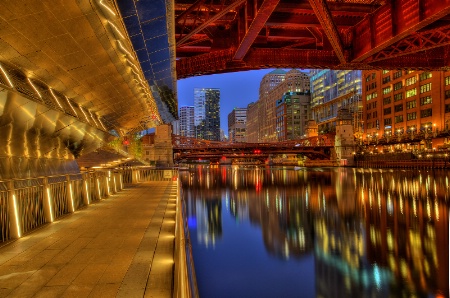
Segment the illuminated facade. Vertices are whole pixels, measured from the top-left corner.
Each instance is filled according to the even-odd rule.
[[[307,123],[310,118],[311,120],[310,109],[310,92],[288,92],[282,96],[282,98],[276,102],[276,132],[278,141],[292,140],[299,139],[305,136]]]
[[[241,142],[247,142],[246,136],[247,108],[234,108],[232,112],[228,114],[228,128],[229,138],[230,142],[234,143]]]
[[[355,131],[361,131],[360,123],[362,114],[361,91],[361,70],[329,70],[313,69],[310,74],[311,78],[311,90],[312,96],[311,103],[312,115],[319,127],[319,132],[323,133],[335,131],[337,112],[339,108],[348,108],[352,114],[354,119],[353,123]]]
[[[195,137],[195,133],[194,108],[193,106],[185,106],[180,108],[179,117],[179,135],[187,137]]]
[[[258,109],[258,124],[253,124],[247,128],[247,132],[250,136],[249,140],[253,142],[272,142],[278,140],[277,131],[277,101],[281,99],[286,92],[309,92],[310,88],[309,78],[308,74],[295,69],[293,69],[287,72],[286,71],[277,69],[264,76],[260,83],[259,98],[256,105]],[[256,111],[252,111],[251,114],[256,116]],[[255,139],[257,135],[257,141]]]
[[[372,143],[384,143],[391,142],[403,143],[403,145],[396,145],[396,150],[415,149],[429,149],[439,147],[449,143],[449,138],[444,134],[449,130],[450,118],[450,72],[443,72],[437,71],[429,72],[400,70],[363,71],[363,116],[365,132],[361,141]]]
[[[220,89],[216,88],[194,88],[194,123],[196,127],[196,138],[201,139],[217,141],[220,141]]]
[[[258,101],[250,103],[247,107],[247,115],[246,130],[247,142],[252,143],[257,143],[259,139],[260,128],[259,127],[261,122],[259,119],[259,110],[260,112],[259,106],[262,103],[259,101]]]

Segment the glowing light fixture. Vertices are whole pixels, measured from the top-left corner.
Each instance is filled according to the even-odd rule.
[[[76,112],[76,111],[70,101],[66,96],[64,96],[67,102],[71,108],[73,112],[74,112],[77,117],[78,115]]]
[[[51,197],[50,190],[47,186],[47,201],[49,205],[50,219],[51,222],[55,221],[54,220],[53,214],[53,210],[51,202]]]
[[[40,93],[32,82],[28,77],[27,79],[29,83],[40,98],[42,98],[41,94]]]
[[[16,195],[14,193],[13,198],[14,215],[16,220],[16,225],[18,237],[21,237],[22,234],[19,223],[19,219],[17,203]]]
[[[100,4],[108,10],[112,15],[116,16],[116,14],[110,7],[103,3],[103,0],[100,0],[99,3]]]
[[[13,83],[11,81],[6,72],[3,68],[1,64],[0,65],[0,69],[3,73],[8,82],[10,86],[10,87],[14,87]]]
[[[80,106],[80,110],[81,110],[87,122],[90,123],[88,118],[85,112],[84,111],[83,107]]]
[[[70,197],[72,210],[75,211],[73,196],[73,191],[71,182],[69,185]]]
[[[120,31],[112,22],[108,20],[108,24],[109,23],[111,27],[113,27],[116,32],[124,39],[126,38],[124,36]]]
[[[120,48],[131,57],[132,57],[131,53],[127,50],[126,50],[120,41],[117,41],[119,45]]]
[[[64,110],[64,109],[60,103],[56,96],[51,88],[49,88],[50,92],[55,100],[56,100],[57,103],[62,110]]]

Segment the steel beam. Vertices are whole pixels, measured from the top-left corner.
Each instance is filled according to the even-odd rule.
[[[401,56],[415,53],[439,47],[445,46],[450,44],[450,26],[449,26],[439,28],[422,32],[415,33],[383,50],[376,54],[370,61],[371,62],[379,61],[394,58]]]
[[[372,15],[375,23],[374,27],[377,31],[375,35],[375,45],[372,47],[367,47],[367,22],[361,22],[354,28],[355,36],[353,43],[354,57],[352,62],[360,63],[372,56],[412,34],[419,31],[425,27],[442,18],[450,13],[450,1],[434,0],[427,0],[427,10],[422,10],[417,2],[406,0],[399,0],[397,1],[392,1],[390,5],[383,6]],[[409,7],[410,14],[404,14],[404,10],[398,9],[412,3],[417,7]],[[386,29],[391,27],[391,31]]]
[[[278,4],[280,0],[265,0],[262,4],[257,14],[245,35],[236,51],[233,60],[242,60],[246,54],[256,38],[259,33],[274,10]]]
[[[339,60],[342,64],[346,64],[346,59],[344,53],[343,44],[340,37],[339,33],[334,23],[333,23],[331,14],[327,7],[325,0],[308,0],[313,9],[318,19],[322,26],[322,28],[327,36]]]
[[[192,37],[192,36],[208,27],[209,25],[219,19],[230,11],[235,9],[242,4],[248,0],[237,0],[216,14],[199,26],[194,29],[178,41],[177,42],[177,47],[181,46],[182,45]]]

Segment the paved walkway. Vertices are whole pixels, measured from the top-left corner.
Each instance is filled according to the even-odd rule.
[[[0,248],[0,297],[171,297],[173,285],[173,258],[177,183],[169,181],[163,182],[146,182],[132,186],[110,197],[65,217]]]

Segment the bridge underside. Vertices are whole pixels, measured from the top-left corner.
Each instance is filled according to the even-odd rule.
[[[387,1],[381,0],[346,0],[342,1],[328,0],[175,0],[175,31],[177,58],[177,75],[179,79],[197,75],[265,68],[319,68],[342,69],[386,69],[403,68],[436,70],[447,69],[450,65],[450,2],[439,0],[420,1],[412,0]]]

